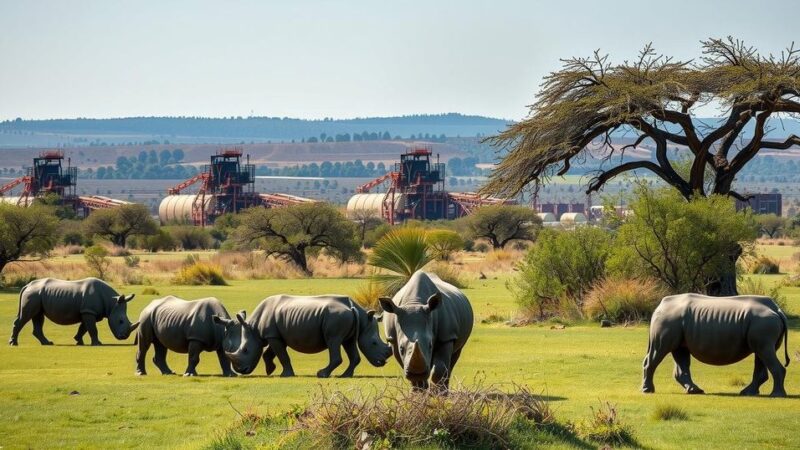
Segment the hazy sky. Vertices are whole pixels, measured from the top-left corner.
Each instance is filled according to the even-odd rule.
[[[525,116],[543,75],[558,67],[560,57],[588,55],[598,47],[618,60],[632,58],[643,44],[652,41],[658,50],[686,59],[699,56],[699,39],[735,35],[765,51],[778,52],[798,36],[795,2],[787,1],[566,1],[305,1],[301,0],[271,1],[0,1],[0,118],[103,117],[158,115],[235,116],[261,115],[309,118],[373,116],[452,112],[518,119]]]

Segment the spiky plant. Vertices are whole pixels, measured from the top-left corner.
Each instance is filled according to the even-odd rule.
[[[387,295],[394,295],[409,279],[415,272],[421,269],[435,258],[427,241],[427,234],[424,229],[413,227],[403,227],[391,231],[379,240],[368,260],[368,264],[379,270],[372,275],[373,280],[381,285]]]

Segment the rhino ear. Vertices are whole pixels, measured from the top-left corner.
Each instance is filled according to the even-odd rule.
[[[434,310],[440,305],[441,301],[441,294],[438,292],[429,297],[427,304],[429,312]]]
[[[380,315],[376,315],[375,318],[377,322],[382,322],[383,320],[383,314],[378,314]]]
[[[395,313],[394,303],[393,303],[392,299],[391,299],[387,297],[380,297],[379,300],[381,306],[384,311],[390,313]]]
[[[111,298],[115,301],[116,304],[120,305],[125,303],[125,296],[123,295],[118,295]]]
[[[246,312],[243,310],[236,314],[236,318],[242,325],[246,325],[246,321],[245,320],[246,316]]]
[[[366,314],[367,314],[368,319],[370,320],[374,318],[376,312],[373,310],[368,310]]]
[[[232,324],[233,322],[232,320],[215,315],[214,316],[213,314],[212,319],[214,323],[222,325],[226,327]]]

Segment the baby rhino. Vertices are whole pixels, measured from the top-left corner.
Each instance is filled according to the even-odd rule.
[[[771,298],[759,296],[710,297],[697,294],[683,294],[665,297],[654,312],[651,321],[648,351],[643,364],[644,369],[643,392],[654,393],[653,375],[658,365],[667,354],[671,353],[675,361],[674,377],[689,394],[702,394],[703,390],[693,383],[690,373],[690,360],[692,356],[705,363],[715,365],[726,365],[735,363],[755,352],[755,363],[752,382],[741,391],[740,395],[758,395],[760,386],[768,379],[767,372],[771,373],[774,382],[771,397],[785,397],[784,380],[786,371],[776,355],[776,350],[784,343],[785,365],[789,364],[787,341],[788,328],[786,316]]]
[[[220,301],[215,298],[205,298],[192,301],[188,301],[172,296],[168,296],[153,301],[141,311],[137,336],[136,375],[146,375],[145,356],[151,344],[155,347],[154,363],[164,375],[173,374],[166,361],[167,350],[182,353],[188,353],[188,364],[184,376],[197,376],[196,368],[200,360],[199,356],[202,351],[216,351],[223,376],[235,376],[230,367],[230,363],[223,353],[222,344],[224,329],[214,322],[215,318],[229,319],[229,315]]]
[[[277,356],[283,368],[282,377],[295,376],[287,351],[287,347],[302,353],[318,353],[328,349],[330,357],[329,364],[317,372],[317,377],[326,378],[342,363],[340,348],[344,347],[350,363],[341,377],[351,377],[360,361],[359,348],[373,366],[384,366],[391,353],[391,348],[380,339],[374,311],[367,311],[352,301],[349,297],[332,295],[307,297],[282,295],[265,298],[256,308],[250,318],[246,320],[244,310],[236,315],[237,321],[229,320],[223,317],[215,317],[215,321],[225,325],[224,350],[238,373],[249,374],[254,370],[264,348],[263,356],[268,376],[277,368],[273,359]]]

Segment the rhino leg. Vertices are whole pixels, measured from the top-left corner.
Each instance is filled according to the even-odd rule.
[[[266,370],[266,374],[269,376],[275,371],[276,367],[275,362],[274,364],[274,359],[276,355],[269,345],[268,345],[265,350],[262,357],[264,361]]]
[[[97,320],[96,315],[88,313],[84,313],[82,316],[82,325],[88,333],[91,341],[91,346],[97,346],[102,345],[98,337],[98,332],[96,324]]]
[[[32,318],[28,317],[22,317],[18,316],[13,322],[12,333],[11,337],[9,340],[9,344],[13,346],[18,345],[18,337],[20,332],[24,326]]]
[[[756,351],[756,355],[763,363],[769,371],[773,379],[773,389],[770,395],[772,397],[786,397],[786,392],[784,386],[784,382],[786,370],[781,364],[775,352],[774,345],[768,343],[763,345]]]
[[[348,358],[349,364],[346,370],[342,373],[341,377],[352,377],[355,369],[361,360],[359,351],[357,345],[356,339],[352,339],[343,343],[343,347]]]
[[[331,374],[343,361],[341,354],[341,350],[342,342],[336,339],[332,339],[327,342],[329,353],[329,364],[324,368],[317,372],[317,377],[322,378],[328,378]]]
[[[188,346],[188,365],[186,370],[183,376],[197,376],[196,368],[200,361],[200,354],[203,349],[202,343],[195,340],[190,340]]]
[[[285,344],[282,340],[275,338],[270,338],[268,341],[268,345],[276,355],[283,368],[281,375],[281,377],[291,377],[295,376],[288,353],[287,353]]]
[[[76,345],[80,346],[84,345],[83,337],[86,333],[87,332],[86,328],[83,323],[82,321],[75,336],[74,337],[75,342],[76,340]]]
[[[152,340],[150,334],[146,332],[146,326],[140,328],[137,334],[136,340],[137,344],[136,363],[136,375],[146,375],[145,359],[148,351],[152,343]]]
[[[221,347],[216,351],[218,358],[222,371],[222,375],[225,377],[236,377],[235,372],[231,370],[231,364],[229,359],[225,355],[224,351]]]
[[[753,375],[753,378],[750,384],[743,389],[740,393],[740,395],[751,396],[759,395],[760,386],[768,380],[768,373],[766,367],[759,357],[756,354],[755,359]]]
[[[45,319],[44,312],[41,312],[32,318],[33,331],[33,335],[39,340],[42,345],[53,345],[53,342],[48,340],[45,336],[43,332],[43,326]]]
[[[155,356],[154,354],[153,362],[163,375],[171,375],[175,373],[168,367],[166,359],[167,351],[165,346],[159,341],[156,338],[153,342],[154,350]]]
[[[655,389],[653,381],[653,377],[656,369],[669,352],[669,351],[661,347],[655,345],[651,342],[649,346],[648,352],[643,361],[643,374],[642,393],[654,393]]]
[[[453,342],[451,341],[444,344],[437,344],[432,355],[432,375],[431,380],[437,388],[442,391],[447,391],[449,388],[449,380],[452,369],[451,366],[451,359],[453,352]]]
[[[673,359],[675,360],[674,377],[677,382],[685,389],[687,394],[704,394],[703,390],[693,383],[691,376],[690,369],[691,356],[687,347],[680,347],[672,352]]]

